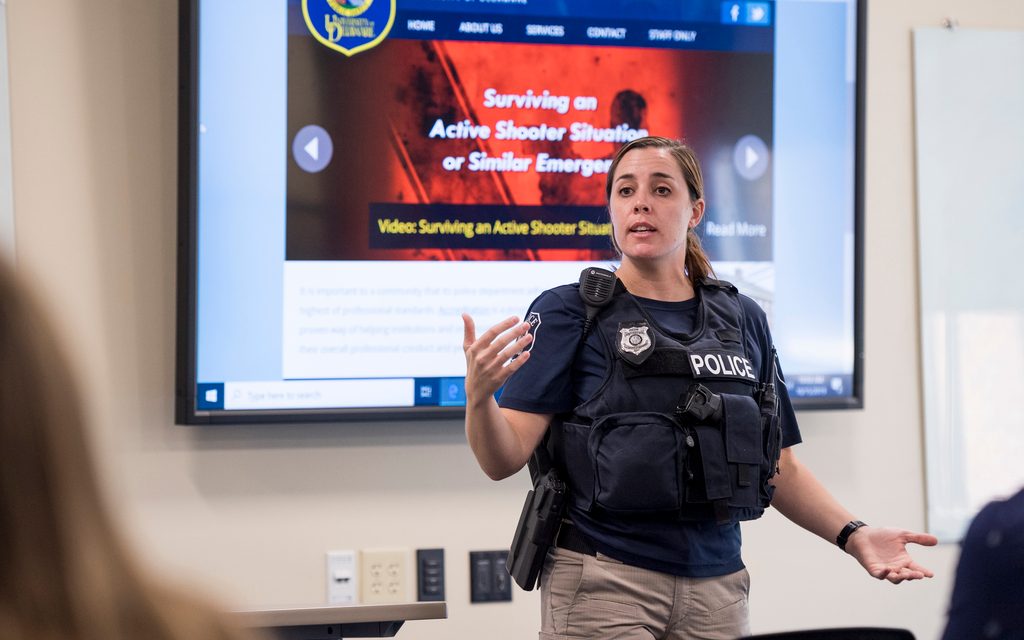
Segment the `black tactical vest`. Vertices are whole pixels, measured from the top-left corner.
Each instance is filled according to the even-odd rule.
[[[695,288],[700,303],[694,334],[686,337],[673,336],[656,326],[631,294],[621,289],[596,318],[595,326],[610,360],[608,374],[598,391],[567,416],[559,416],[552,429],[557,466],[566,479],[576,508],[612,516],[728,522],[758,518],[769,503],[774,489],[767,482],[777,469],[781,435],[774,376],[774,353],[762,354],[762,366],[756,371],[745,348],[743,310],[735,286],[720,280],[699,281]]]

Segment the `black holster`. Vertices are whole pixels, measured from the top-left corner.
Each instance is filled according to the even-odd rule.
[[[566,489],[556,470],[550,467],[546,472],[537,474],[533,489],[529,491],[514,536],[506,564],[506,568],[513,579],[521,588],[527,591],[533,590],[538,583],[548,549],[553,544],[562,520],[566,501]]]

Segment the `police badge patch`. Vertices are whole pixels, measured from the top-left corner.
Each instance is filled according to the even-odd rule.
[[[312,36],[323,45],[349,56],[377,46],[385,38],[392,28],[396,13],[396,0],[302,0],[302,11],[305,22]]]
[[[620,339],[617,347],[621,357],[635,365],[642,364],[653,351],[654,343],[654,336],[645,320],[640,322],[619,323],[619,331]]]

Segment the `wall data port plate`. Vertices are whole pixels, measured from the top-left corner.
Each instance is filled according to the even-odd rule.
[[[356,559],[356,552],[352,550],[337,550],[327,552],[327,600],[329,604],[355,604],[358,592],[358,585]]]
[[[408,601],[408,577],[409,549],[364,549],[360,559],[360,580],[362,592],[361,603],[368,604],[402,603]]]

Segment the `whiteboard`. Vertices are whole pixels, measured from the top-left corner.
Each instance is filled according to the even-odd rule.
[[[914,43],[921,357],[924,408],[929,529],[943,541],[959,540],[971,518],[988,500],[1015,492],[1024,482],[1024,236],[1024,74],[1024,32],[931,28],[914,30]]]

